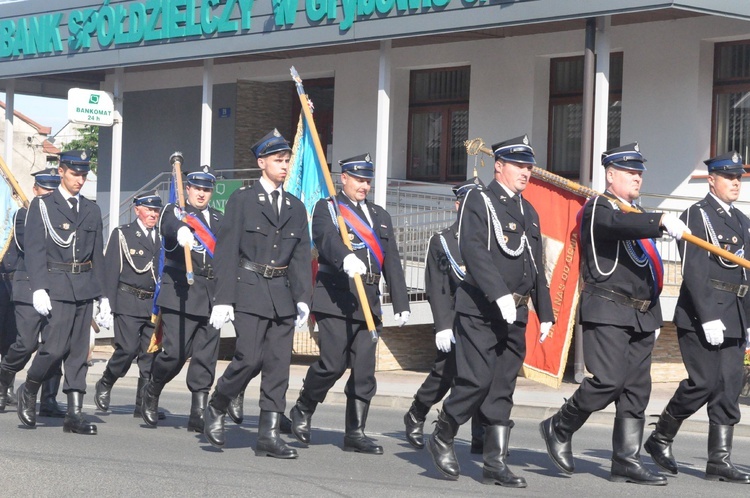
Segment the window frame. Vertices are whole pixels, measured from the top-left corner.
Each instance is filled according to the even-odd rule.
[[[722,48],[733,45],[746,45],[750,52],[750,39],[745,39],[726,42],[717,42],[714,46],[714,58],[712,74],[712,88],[711,94],[712,102],[711,125],[710,156],[713,157],[717,155],[718,135],[718,108],[717,103],[719,95],[735,93],[750,92],[750,74],[746,77],[735,77],[720,80],[718,75],[720,55]],[[748,166],[748,158],[743,156],[743,160],[746,172],[750,169]],[[750,142],[750,135],[748,139]]]
[[[560,176],[571,179],[578,179],[580,172],[580,168],[573,170],[562,170],[552,169],[554,139],[553,120],[553,112],[556,106],[578,104],[583,104],[583,87],[580,91],[570,92],[561,92],[557,93],[553,92],[556,84],[556,72],[553,67],[555,63],[559,63],[567,61],[582,60],[585,55],[577,55],[575,56],[555,57],[550,59],[550,68],[548,94],[549,99],[548,106],[547,155],[548,160],[547,169],[552,172]],[[607,108],[608,112],[612,104],[618,101],[622,103],[623,87],[621,75],[618,85],[613,85],[610,77],[610,82]],[[615,61],[619,59],[619,63],[622,73],[624,70],[624,51],[610,52],[610,69],[614,66]],[[593,133],[593,122],[592,127],[591,133]]]
[[[470,87],[471,66],[457,66],[414,70],[410,71],[408,123],[407,138],[407,164],[406,179],[414,181],[437,182],[443,183],[460,182],[466,178],[466,170],[459,173],[449,174],[452,144],[450,143],[451,127],[451,120],[454,113],[458,111],[465,111],[468,116],[470,97],[463,99],[431,99],[414,104],[415,87],[416,83],[414,75],[418,73],[443,72],[448,71],[465,70],[468,74],[468,83]],[[414,114],[441,113],[440,158],[437,175],[415,175],[412,170],[412,144],[413,140],[412,131]]]

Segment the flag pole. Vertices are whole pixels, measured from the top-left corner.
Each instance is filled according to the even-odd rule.
[[[5,162],[1,156],[0,158],[0,169],[2,170],[2,174],[4,178],[11,188],[15,198],[21,203],[23,207],[28,208],[29,204],[28,198],[26,197],[17,181]]]
[[[344,220],[339,211],[338,205],[335,198],[336,192],[335,188],[327,163],[309,105],[308,99],[302,84],[302,80],[293,65],[290,70],[292,78],[295,82],[304,115],[310,130],[320,165],[325,178],[326,185],[329,196],[333,199],[333,203],[335,210],[340,234],[343,242],[348,249],[352,251],[352,246],[346,234],[348,233]],[[371,335],[373,342],[377,342],[378,336],[371,309],[367,298],[362,280],[361,275],[355,274],[353,278],[357,292],[358,297],[365,319],[366,324]]]
[[[178,205],[180,209],[184,211],[185,207],[185,203],[182,178],[181,166],[184,158],[180,152],[174,152],[170,158],[170,162],[173,167],[173,173],[175,176],[176,187],[178,199]],[[184,248],[186,275],[187,283],[191,286],[194,282],[194,275],[192,261],[191,248],[188,244]]]
[[[625,212],[640,212],[639,210],[630,205],[625,203],[618,199],[600,193],[592,189],[538,167],[534,166],[531,173],[532,177],[552,184],[578,195],[588,198],[596,196],[601,196],[616,203],[620,209]],[[716,246],[701,238],[686,232],[682,233],[682,239],[695,245],[713,254],[745,268],[750,269],[750,261],[731,252]],[[485,146],[481,138],[464,141],[469,155],[476,155],[481,152],[494,157],[493,151]]]

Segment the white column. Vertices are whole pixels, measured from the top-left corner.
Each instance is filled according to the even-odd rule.
[[[200,161],[200,165],[211,165],[211,153],[212,117],[212,109],[213,89],[214,71],[213,73],[214,64],[213,59],[205,59],[204,61],[201,123]]]
[[[10,79],[6,81],[5,93],[6,91],[5,108],[5,141],[4,160],[9,170],[12,171],[13,160],[14,116],[15,79]]]
[[[121,178],[122,158],[123,102],[124,67],[115,67],[114,84],[114,123],[112,129],[112,148],[111,159],[112,157],[110,184],[109,213],[109,225],[107,228],[107,235],[120,224]]]
[[[601,167],[601,155],[607,148],[609,92],[610,62],[610,42],[609,29],[611,25],[611,16],[597,18],[596,51],[596,69],[594,103],[593,148],[592,165],[592,188],[597,191],[603,191],[605,186],[604,168]]]
[[[391,101],[390,97],[391,89],[391,40],[385,40],[380,42],[377,111],[377,123],[375,156],[374,203],[385,207],[390,154],[390,115]]]

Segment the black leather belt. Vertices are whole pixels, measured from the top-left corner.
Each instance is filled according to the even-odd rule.
[[[602,288],[592,284],[586,283],[584,287],[583,292],[605,298],[614,302],[628,306],[638,310],[645,313],[651,307],[652,301],[648,300],[641,300],[632,298],[608,289]]]
[[[713,279],[710,279],[710,283],[712,287],[718,290],[729,292],[737,295],[738,297],[743,298],[747,293],[748,289],[748,285],[744,284],[734,284]]]
[[[214,279],[214,271],[212,267],[202,268],[198,267],[194,267],[193,275],[197,275],[202,276],[208,279]],[[176,262],[169,260],[165,260],[164,266],[182,270],[182,271],[186,271],[185,266]]]
[[[122,291],[133,295],[139,299],[144,300],[149,299],[153,299],[154,295],[154,291],[148,291],[137,288],[124,283],[119,283],[118,289]]]
[[[83,263],[68,263],[52,262],[48,262],[48,271],[54,270],[67,272],[73,274],[78,274],[92,270],[92,261],[88,261]]]
[[[377,274],[368,272],[368,273],[360,275],[364,284],[369,285],[378,285],[381,278],[381,274]],[[319,264],[317,271],[330,274],[337,274],[341,272],[338,269],[332,265],[324,264]]]
[[[270,279],[277,277],[284,276],[287,274],[287,267],[274,267],[267,265],[256,263],[241,257],[239,264],[240,267],[257,273],[265,278]]]
[[[14,274],[14,272],[10,272],[8,273],[0,273],[0,281],[7,282],[12,282]]]
[[[531,297],[530,295],[522,295],[515,293],[513,293],[513,297],[515,304],[516,308],[526,305],[527,305]]]

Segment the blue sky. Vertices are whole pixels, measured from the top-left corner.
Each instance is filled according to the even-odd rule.
[[[43,126],[48,126],[52,128],[52,136],[56,133],[68,122],[67,117],[67,99],[55,99],[15,94],[15,111],[22,113]],[[5,102],[6,96],[4,92],[0,92],[0,100]]]

